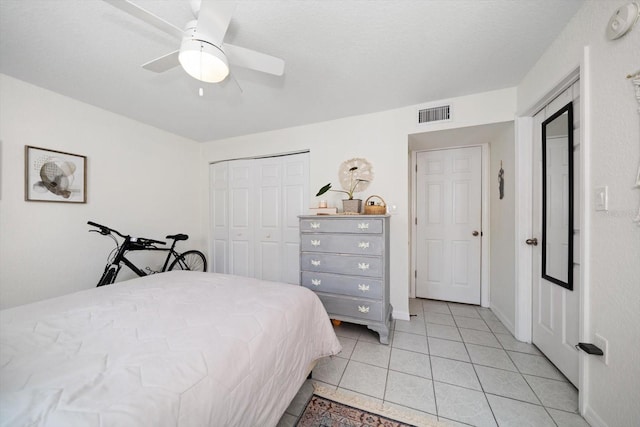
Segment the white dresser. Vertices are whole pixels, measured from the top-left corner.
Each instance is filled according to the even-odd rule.
[[[300,256],[301,284],[317,293],[328,313],[330,318],[348,322],[362,324],[379,333],[381,343],[388,344],[391,322],[392,308],[389,302],[389,215],[333,215],[331,216],[300,216]]]

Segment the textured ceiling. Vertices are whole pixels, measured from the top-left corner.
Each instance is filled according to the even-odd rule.
[[[284,76],[276,77],[241,68],[231,69],[239,86],[231,80],[218,85],[199,83],[178,67],[160,75],[142,69],[139,65],[178,48],[179,41],[100,0],[0,0],[0,72],[197,141],[204,141],[305,124],[517,85],[577,10],[584,0],[265,0],[240,0],[224,41],[283,58],[286,63]],[[136,3],[179,27],[193,18],[187,0],[140,0]],[[197,96],[199,87],[204,87],[204,97]]]

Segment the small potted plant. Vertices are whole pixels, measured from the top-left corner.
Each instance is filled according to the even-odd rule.
[[[343,208],[344,212],[353,213],[359,213],[361,210],[362,199],[354,199],[354,195],[360,183],[364,182],[368,182],[368,180],[359,178],[354,178],[354,172],[358,170],[358,166],[354,166],[348,169],[350,176],[349,188],[342,190],[334,190],[331,183],[327,184],[320,189],[316,195],[316,197],[323,195],[328,191],[341,192],[347,194],[348,199],[343,199]]]

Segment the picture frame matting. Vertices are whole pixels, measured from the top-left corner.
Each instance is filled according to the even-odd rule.
[[[25,201],[76,203],[86,203],[86,165],[87,157],[81,155],[38,147],[30,146],[25,146]]]

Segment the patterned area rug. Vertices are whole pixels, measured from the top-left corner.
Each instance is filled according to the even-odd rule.
[[[389,418],[327,399],[314,394],[307,405],[300,418],[297,425],[299,427],[401,427],[408,427],[413,426]]]
[[[297,425],[299,427],[414,427],[434,427],[447,425],[416,414],[383,405],[379,401],[369,400],[350,394],[329,390],[321,386],[316,385],[312,396],[299,419]]]

